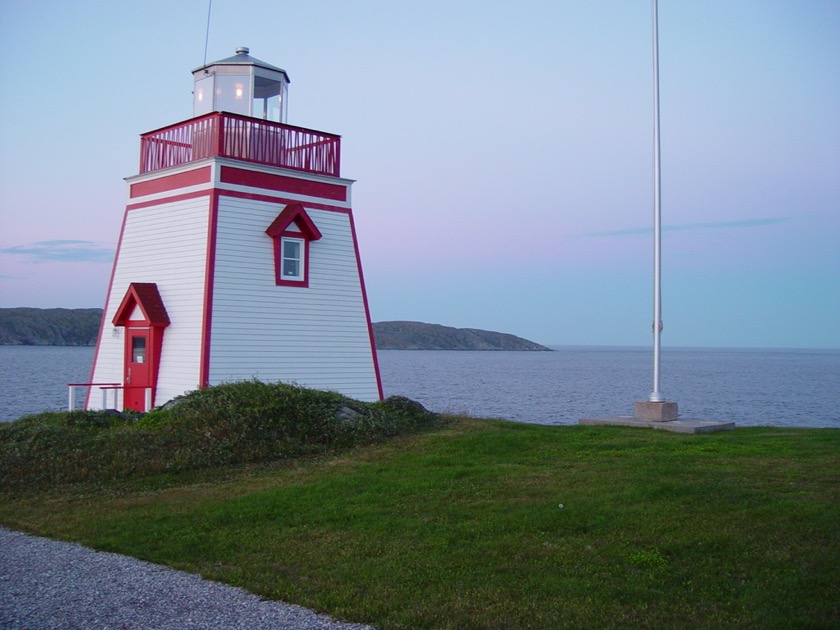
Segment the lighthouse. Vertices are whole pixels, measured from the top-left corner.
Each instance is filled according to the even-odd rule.
[[[255,379],[268,382],[287,382],[340,393],[366,402],[382,399],[382,389],[351,204],[351,180],[340,177],[340,136],[286,124],[289,78],[286,71],[252,57],[248,48],[238,48],[234,56],[194,69],[194,118],[141,135],[139,174],[128,178],[128,197],[94,357],[86,408],[107,406],[145,411],[192,390],[226,382]]]

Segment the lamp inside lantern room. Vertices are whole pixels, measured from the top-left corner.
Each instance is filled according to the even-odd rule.
[[[239,47],[235,56],[205,65],[193,71],[194,81],[194,116],[199,116],[213,112],[228,112],[271,121],[285,123],[287,115],[288,86],[290,82],[286,71],[251,57],[247,47]]]

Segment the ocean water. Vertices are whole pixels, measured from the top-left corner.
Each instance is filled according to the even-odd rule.
[[[402,394],[434,410],[544,424],[573,424],[583,417],[632,415],[634,402],[647,399],[652,390],[653,352],[647,348],[556,347],[554,352],[497,352],[379,351],[379,359],[385,395]],[[840,350],[662,349],[660,391],[667,400],[678,402],[680,417],[735,422],[740,426],[840,427]]]
[[[24,414],[50,410],[66,410],[68,403],[68,383],[83,383],[89,380],[94,348],[90,347],[38,346],[0,346],[0,421],[14,420]],[[84,390],[77,387],[77,396],[80,401],[84,401]]]
[[[546,424],[573,424],[583,417],[632,414],[634,401],[647,399],[652,387],[652,356],[649,348],[559,347],[550,352],[378,351],[385,396],[404,395],[433,410]],[[840,427],[840,350],[662,349],[661,390],[666,399],[678,402],[681,417],[735,422],[739,426]],[[26,413],[67,409],[67,383],[88,381],[94,348],[0,346],[0,421],[13,420]]]

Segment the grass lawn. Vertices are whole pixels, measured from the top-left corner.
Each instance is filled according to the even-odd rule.
[[[840,431],[831,429],[744,428],[708,435],[683,435],[643,429],[570,426],[557,427],[461,419],[444,427],[356,448],[346,453],[284,462],[249,464],[124,480],[102,485],[78,484],[42,490],[5,489],[0,501],[0,524],[164,564],[345,619],[388,628],[743,628],[840,627]]]

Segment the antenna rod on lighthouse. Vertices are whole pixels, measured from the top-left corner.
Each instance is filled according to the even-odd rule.
[[[212,5],[212,0],[208,0],[208,7],[207,20],[205,42],[203,65],[207,66],[207,52],[209,40],[209,34],[210,24]]]
[[[658,33],[658,0],[652,0],[653,26],[653,74],[654,102],[654,309],[653,332],[654,339],[653,390],[649,397],[649,402],[660,402],[664,400],[660,392],[660,364],[662,323],[661,314],[661,190],[659,84]]]

